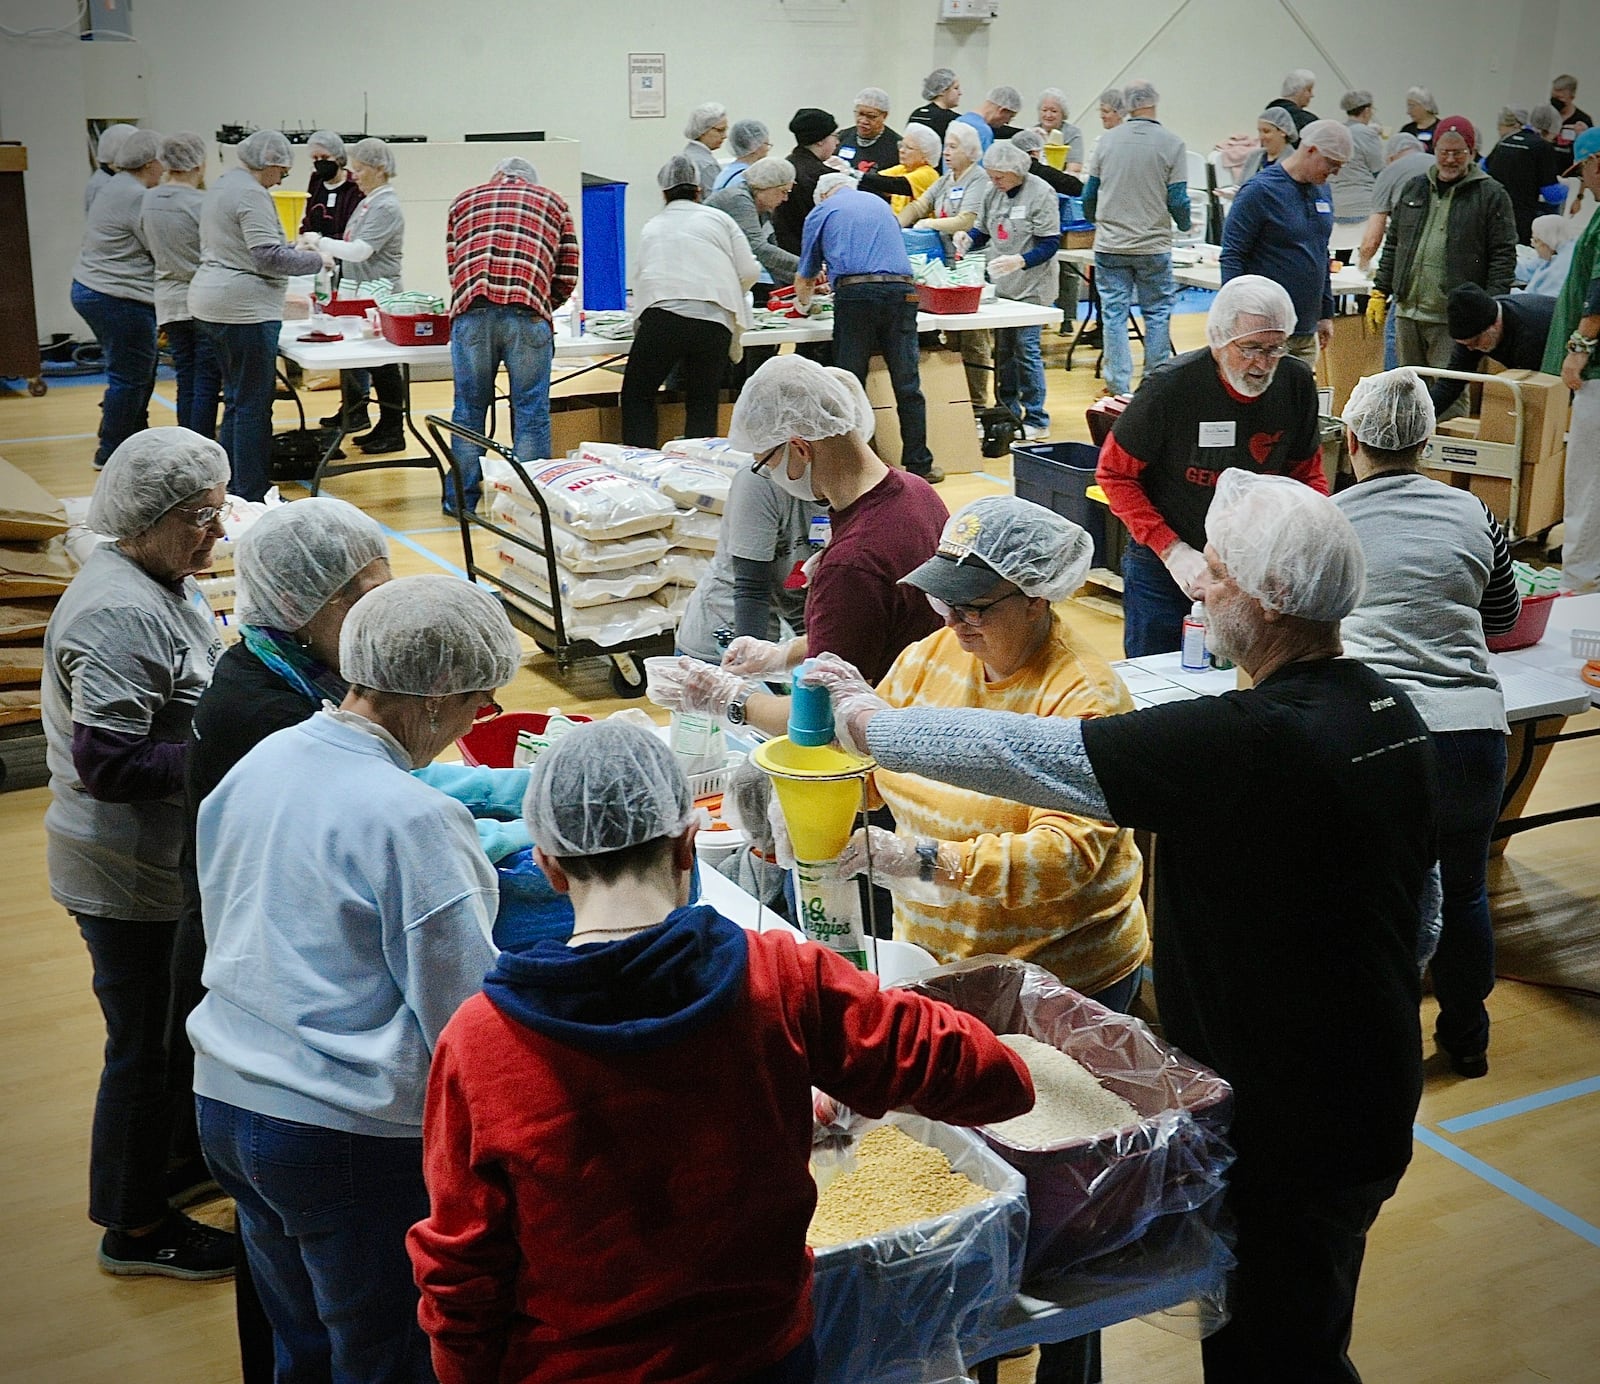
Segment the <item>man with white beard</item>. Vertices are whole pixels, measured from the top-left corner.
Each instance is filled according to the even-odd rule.
[[[1217,294],[1207,318],[1208,347],[1177,356],[1145,380],[1101,448],[1096,479],[1131,536],[1122,558],[1125,654],[1130,658],[1180,649],[1182,621],[1200,595],[1204,568],[1205,520],[1219,476],[1228,469],[1289,476],[1324,494],[1329,492],[1320,453],[1315,377],[1309,365],[1286,356],[1297,315],[1289,294],[1278,283],[1258,275],[1244,275],[1227,282]]]

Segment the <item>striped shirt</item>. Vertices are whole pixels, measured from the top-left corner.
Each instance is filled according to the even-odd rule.
[[[1145,961],[1150,939],[1141,897],[1142,859],[1129,830],[1059,811],[1040,809],[881,768],[873,777],[902,834],[956,844],[965,881],[953,902],[938,907],[896,897],[894,935],[923,947],[943,963],[981,954],[1006,954],[1038,964],[1083,993],[1092,994],[1126,977]],[[953,632],[945,628],[905,648],[877,690],[894,707],[972,708],[1051,717],[1097,717],[1133,709],[1129,694],[1103,658],[1075,645],[1058,615],[1043,646],[1021,670],[997,682],[985,682],[981,661],[961,648]]]
[[[526,307],[547,320],[573,294],[577,281],[579,252],[570,211],[564,200],[551,189],[512,178],[498,178],[459,194],[447,212],[446,257],[451,283],[451,315],[457,315],[478,301]]]

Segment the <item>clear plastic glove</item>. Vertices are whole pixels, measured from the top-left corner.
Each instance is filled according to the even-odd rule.
[[[875,1122],[866,1119],[824,1092],[813,1088],[813,1149],[837,1153],[846,1151],[865,1129]]]
[[[912,839],[872,826],[867,833],[856,831],[839,858],[838,871],[842,878],[863,875],[886,887],[899,899],[934,906],[949,906],[963,879],[960,850],[955,843],[935,841],[931,838]],[[924,858],[918,847],[929,848],[933,859],[931,872],[925,877]]]
[[[744,679],[686,655],[675,658],[649,659],[645,661],[647,686],[645,695],[654,703],[670,710],[721,717],[735,698],[745,689]]]
[[[825,166],[833,171],[851,173],[855,171],[852,165],[837,155],[823,161]]]
[[[318,249],[322,237],[319,232],[300,232],[296,242],[296,248],[304,250]]]
[[[797,863],[787,825],[778,796],[773,792],[768,802],[766,810],[767,822],[773,837],[773,855],[780,867],[786,870],[793,869]]]
[[[1179,539],[1161,558],[1178,587],[1192,599],[1199,599],[1202,592],[1201,582],[1206,570],[1205,556]]]
[[[320,256],[322,263],[324,269],[331,271],[337,266],[337,261],[333,255],[326,251],[319,249],[317,252]]]
[[[827,687],[832,701],[836,736],[844,747],[858,754],[867,755],[866,726],[874,714],[891,708],[866,681],[855,667],[836,655],[824,653],[811,660],[801,680],[804,685]]]
[[[964,230],[953,233],[952,240],[953,246],[958,256],[963,256],[970,252],[972,241],[970,234]]]
[[[1023,257],[1019,255],[1003,255],[989,260],[987,268],[987,274],[992,283],[1005,276],[1020,271],[1025,267]]]
[[[922,218],[914,223],[913,229],[926,231],[927,230],[936,229],[934,218]]]
[[[724,654],[721,665],[724,670],[741,678],[767,678],[785,672],[790,665],[790,643],[781,644],[749,636],[742,636],[733,640]]]

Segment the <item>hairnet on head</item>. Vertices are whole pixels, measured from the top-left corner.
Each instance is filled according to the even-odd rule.
[[[1068,104],[1064,93],[1061,89],[1053,87],[1047,87],[1040,94],[1036,104],[1039,109],[1048,101],[1052,101],[1060,108],[1064,120],[1068,113]]]
[[[128,437],[112,453],[98,479],[90,501],[86,522],[92,531],[116,538],[132,537],[152,527],[173,506],[229,480],[229,459],[221,445],[183,427],[147,428]]]
[[[1554,135],[1559,131],[1561,124],[1561,117],[1554,107],[1545,102],[1532,107],[1529,112],[1527,123],[1534,130],[1545,135]]]
[[[539,756],[531,769],[523,806],[523,817],[534,845],[554,858],[593,856],[681,835],[694,819],[695,809],[686,778],[673,751],[662,739],[641,727],[613,719],[580,726],[562,736]]]
[[[909,143],[917,149],[928,163],[937,164],[941,158],[942,144],[937,133],[930,127],[916,123],[910,123],[900,137],[902,142]]]
[[[1358,111],[1372,106],[1374,98],[1370,91],[1362,90],[1354,90],[1345,92],[1339,102],[1341,110],[1348,114],[1353,114]]]
[[[277,130],[259,130],[246,137],[237,147],[236,152],[239,162],[247,168],[258,170],[271,166],[290,168],[293,164],[293,149],[286,137]]]
[[[764,362],[746,381],[735,403],[728,436],[734,448],[760,456],[795,438],[810,441],[867,430],[870,436],[870,410],[859,382],[846,372],[831,370],[799,355],[781,355]],[[855,388],[846,388],[845,379]]]
[[[1430,113],[1437,114],[1439,109],[1436,99],[1430,89],[1422,86],[1415,86],[1408,88],[1405,99],[1409,103],[1414,101]]]
[[[697,140],[708,130],[725,121],[727,117],[726,107],[719,102],[706,102],[695,107],[688,116],[684,130],[685,139]]]
[[[950,570],[948,565],[974,559],[1019,588],[1025,595],[1053,601],[1064,599],[1081,587],[1092,563],[1093,543],[1087,532],[1075,523],[1038,504],[1010,495],[984,496],[962,507],[945,523],[935,557],[902,580],[920,588],[919,574],[926,568]]]
[[[765,190],[792,185],[796,179],[796,169],[788,159],[769,155],[750,164],[746,172],[745,181],[753,190]]]
[[[954,85],[958,79],[956,74],[952,69],[941,67],[928,74],[922,81],[921,96],[926,101],[931,101]]]
[[[679,154],[671,157],[658,169],[657,180],[659,188],[666,190],[681,186],[692,185],[698,186],[700,181],[697,167],[687,155]]]
[[[1227,281],[1218,291],[1207,314],[1207,339],[1212,348],[1220,348],[1239,338],[1263,331],[1280,331],[1292,335],[1296,321],[1296,310],[1288,292],[1277,281],[1258,275],[1243,275]]]
[[[1313,147],[1328,157],[1346,161],[1353,156],[1353,140],[1349,126],[1342,122],[1329,119],[1320,119],[1308,123],[1299,133],[1299,148],[1304,149]]]
[[[975,162],[983,153],[981,140],[975,128],[970,124],[963,121],[952,121],[946,128],[944,139],[947,144],[953,140],[969,154]]]
[[[168,170],[179,172],[187,172],[202,168],[207,160],[207,145],[203,136],[194,132],[185,131],[167,135],[161,142],[159,157]]]
[[[315,497],[271,508],[244,531],[237,544],[236,563],[238,585],[237,614],[241,623],[293,632],[302,628],[367,565],[388,557],[388,546],[379,524],[350,503],[329,497]]]
[[[1018,148],[1031,155],[1043,149],[1045,141],[1036,130],[1021,130],[1017,135],[1013,136],[1011,142]]]
[[[1422,143],[1415,134],[1407,132],[1399,132],[1390,137],[1385,147],[1385,158],[1391,161],[1403,154],[1424,149]]]
[[[818,179],[814,189],[814,202],[819,204],[835,192],[843,188],[850,188],[854,186],[854,180],[850,175],[840,172],[829,172]]]
[[[1362,378],[1352,391],[1341,415],[1342,420],[1362,445],[1393,452],[1403,451],[1419,445],[1432,435],[1435,425],[1435,408],[1422,380],[1410,366]]]
[[[1000,110],[1016,113],[1023,109],[1023,99],[1016,87],[1005,85],[994,86],[988,93],[986,100]]]
[[[312,149],[320,149],[326,152],[329,157],[341,163],[345,162],[347,155],[346,145],[342,137],[336,132],[328,130],[320,130],[314,132],[307,142],[308,151]]]
[[[1028,153],[1009,140],[995,141],[983,155],[983,167],[990,172],[1018,174],[1023,175],[1028,173],[1032,162]]]
[[[822,368],[835,385],[848,399],[853,409],[854,422],[849,431],[853,432],[864,442],[870,441],[875,430],[876,422],[871,403],[860,380],[852,373],[840,367],[830,365]]]
[[[369,591],[353,605],[340,636],[340,672],[351,684],[378,691],[419,696],[440,696],[499,688],[511,680],[521,659],[521,647],[499,600],[482,587],[449,575],[406,576]]]
[[[1221,472],[1206,519],[1206,536],[1238,587],[1270,610],[1319,622],[1337,622],[1358,605],[1365,585],[1365,559],[1358,537],[1344,514],[1330,498],[1287,476],[1260,475],[1232,466]]]
[[[395,175],[397,168],[395,157],[388,143],[381,138],[367,137],[357,142],[350,150],[350,158],[352,162],[357,162],[380,171],[391,178]]]
[[[884,89],[868,86],[858,92],[852,104],[856,107],[862,107],[878,111],[887,115],[890,109],[890,97]]]
[[[1291,144],[1299,143],[1299,129],[1286,109],[1281,107],[1269,107],[1261,112],[1257,118],[1258,123],[1268,123],[1280,129],[1288,138]]]
[[[1497,118],[1497,124],[1499,128],[1510,127],[1516,129],[1520,129],[1528,124],[1528,111],[1507,106],[1501,108]]]
[[[538,172],[528,159],[512,156],[500,160],[496,165],[494,172],[495,176],[520,180],[533,184],[538,184]]]
[[[1285,98],[1294,96],[1308,88],[1314,86],[1316,81],[1316,74],[1308,69],[1295,69],[1286,74],[1281,85],[1280,95]]]
[[[115,168],[128,171],[139,169],[151,162],[159,159],[162,136],[151,130],[137,128],[126,137],[119,148],[113,161]]]
[[[1534,218],[1531,224],[1531,236],[1541,241],[1553,251],[1559,250],[1562,246],[1575,238],[1580,228],[1575,223],[1577,218],[1556,214],[1546,214]]]
[[[99,136],[96,147],[96,159],[98,163],[114,165],[117,154],[123,142],[138,127],[124,123],[117,123],[106,127]]]
[[[1126,109],[1130,111],[1155,106],[1159,103],[1160,95],[1153,83],[1144,79],[1136,79],[1128,83],[1122,90]]]
[[[736,158],[743,158],[770,143],[770,131],[765,123],[754,119],[745,119],[732,124],[729,132],[728,143],[731,151]]]
[[[743,757],[730,771],[723,801],[723,816],[730,826],[743,831],[751,838],[751,844],[771,853],[773,831],[767,816],[772,790],[772,780],[750,757]]]
[[[1100,94],[1097,104],[1112,111],[1125,114],[1128,108],[1123,88],[1108,88]]]

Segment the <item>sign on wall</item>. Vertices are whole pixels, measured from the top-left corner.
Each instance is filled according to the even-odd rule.
[[[628,53],[629,118],[663,118],[666,114],[665,79],[665,53]]]

